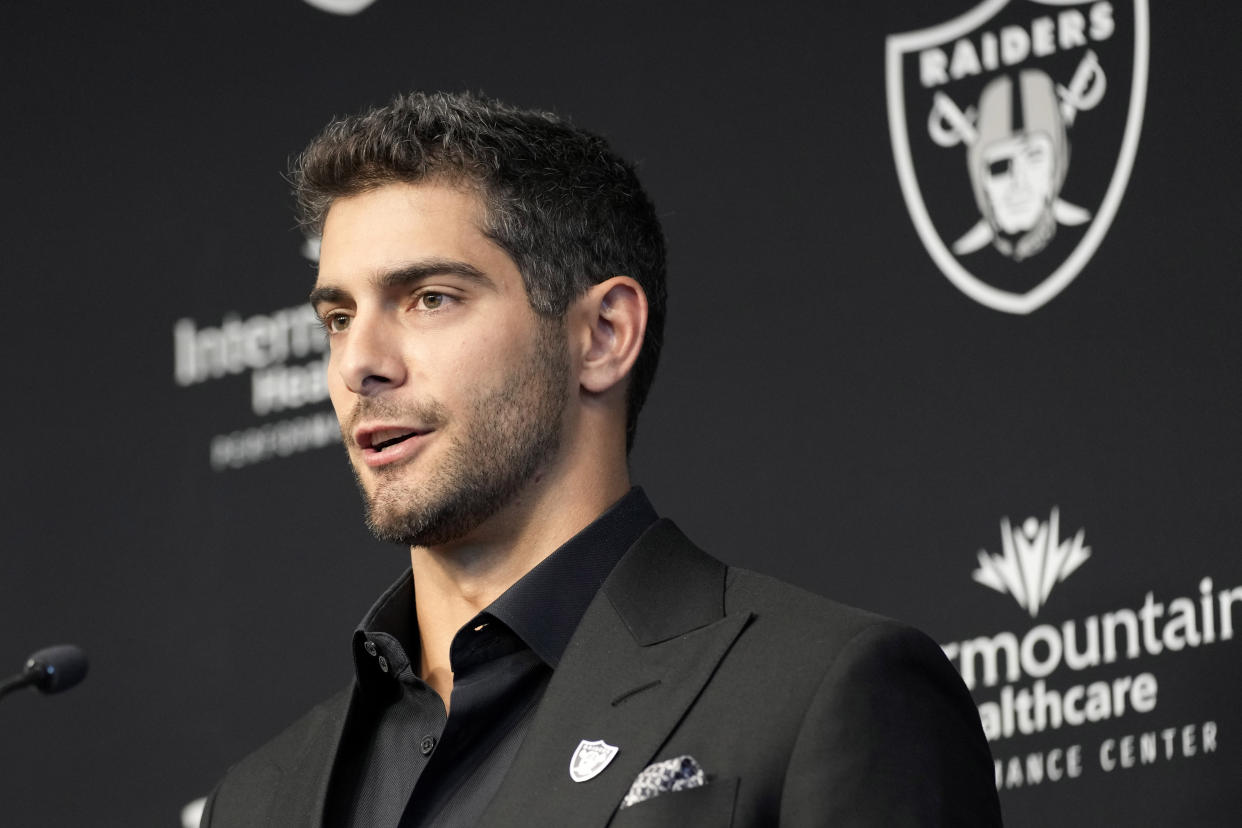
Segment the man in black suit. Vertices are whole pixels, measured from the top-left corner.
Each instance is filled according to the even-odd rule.
[[[599,139],[551,116],[469,96],[415,94],[328,127],[300,157],[294,176],[303,221],[322,236],[320,269],[311,298],[330,339],[329,388],[374,534],[410,548],[411,572],[380,597],[353,635],[356,681],[230,771],[209,800],[204,826],[997,825],[1000,820],[989,753],[969,694],[933,642],[907,627],[723,564],[697,549],[628,480],[627,455],[658,358],[664,314],[664,244],[658,220],[632,169]]]

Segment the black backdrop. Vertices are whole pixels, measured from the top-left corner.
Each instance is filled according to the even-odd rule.
[[[638,160],[670,237],[672,294],[666,352],[633,456],[634,473],[660,509],[718,557],[917,624],[984,671],[987,647],[1030,638],[1021,676],[975,682],[981,706],[1034,685],[1093,699],[1092,720],[993,740],[1009,825],[1231,824],[1241,800],[1240,644],[1223,627],[1238,585],[1239,409],[1239,112],[1238,5],[1156,3],[1150,14],[1149,74],[1135,162],[1113,221],[1073,281],[1039,308],[1021,315],[984,307],[943,276],[915,228],[898,180],[886,93],[886,39],[982,8],[971,42],[984,51],[984,33],[1077,9],[1114,20],[1113,39],[1095,45],[1108,75],[1107,106],[1079,114],[1069,134],[1076,160],[1061,195],[1099,216],[1136,74],[1135,22],[1147,3],[872,2],[847,4],[445,3],[380,0],[354,16],[329,13],[300,0],[95,3],[6,4],[0,29],[4,115],[8,461],[0,512],[9,531],[0,566],[0,654],[13,667],[42,644],[74,640],[93,656],[88,682],[64,697],[12,696],[0,704],[0,820],[9,825],[179,825],[181,807],[206,793],[227,766],[349,677],[348,631],[407,557],[368,538],[340,449],[329,446],[308,353],[287,331],[314,277],[280,172],[322,122],[409,88],[471,89],[568,114]],[[1063,542],[1081,532],[1091,557],[1048,592],[1036,613],[973,579],[983,552],[1002,555],[1002,518],[1036,561],[1055,509]],[[1076,625],[1080,650],[1092,618],[1159,603],[1155,648],[1079,669],[1053,663],[1048,632]],[[929,90],[915,88],[908,107],[919,182],[953,181],[927,193],[973,216],[963,149],[927,150]],[[1106,711],[1093,684],[1147,674],[1159,685],[1153,699]],[[178,374],[176,329],[223,343],[216,369]],[[1087,226],[1057,228],[1063,243],[1020,264],[1036,285]],[[1025,60],[1066,85],[1082,45]],[[285,389],[283,410],[256,409],[255,386]],[[944,88],[964,110],[988,74]],[[934,215],[950,245],[970,224]]]

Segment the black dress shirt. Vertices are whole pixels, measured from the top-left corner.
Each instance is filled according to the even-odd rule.
[[[512,763],[537,704],[586,609],[616,563],[658,516],[640,488],[634,488],[600,517],[540,563],[457,632],[450,647],[450,660],[454,678],[449,715],[437,693],[419,677],[420,649],[415,610],[415,586],[408,572],[382,595],[353,634],[353,650],[357,684],[327,802],[327,825],[361,828],[470,826],[476,824]]]

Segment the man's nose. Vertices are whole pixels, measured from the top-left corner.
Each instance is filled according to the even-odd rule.
[[[360,313],[354,317],[336,350],[337,368],[347,388],[355,394],[372,395],[389,388],[397,387],[403,383],[406,376],[396,321],[385,318],[384,314],[366,315]]]

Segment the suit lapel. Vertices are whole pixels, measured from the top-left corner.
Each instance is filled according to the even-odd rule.
[[[308,724],[306,740],[297,757],[289,762],[281,779],[279,794],[272,800],[281,803],[282,812],[268,815],[267,825],[295,828],[321,828],[324,822],[326,800],[332,773],[350,712],[354,709],[355,685],[326,701],[320,708],[318,717]]]
[[[672,523],[663,519],[652,526],[618,564],[587,611],[552,678],[511,769],[480,824],[484,826],[512,825],[519,814],[523,824],[605,826],[639,772],[657,758],[656,754],[750,618],[749,612],[726,616],[724,609],[725,565],[696,549]],[[599,775],[580,783],[570,780],[570,759],[581,740],[601,740],[620,749]]]

